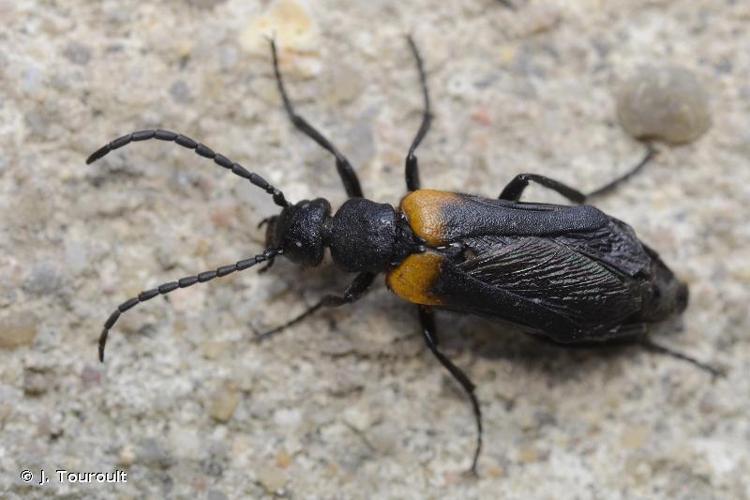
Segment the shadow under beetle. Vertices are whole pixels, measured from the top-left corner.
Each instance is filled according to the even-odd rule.
[[[328,247],[335,265],[357,275],[341,295],[328,295],[294,319],[260,336],[265,338],[300,321],[321,308],[345,305],[360,299],[379,273],[385,273],[388,289],[407,301],[416,304],[424,340],[429,349],[469,396],[478,431],[471,469],[475,473],[482,444],[482,419],[473,381],[440,351],[433,313],[434,308],[501,318],[518,325],[525,331],[568,345],[633,339],[652,350],[683,359],[717,376],[719,370],[645,339],[646,325],[683,311],[688,303],[688,287],[679,281],[654,251],[639,240],[629,225],[582,202],[592,195],[605,193],[640,170],[655,154],[650,145],[644,158],[629,172],[588,195],[552,179],[534,174],[518,174],[502,191],[497,199],[421,188],[416,149],[429,130],[432,116],[423,61],[412,38],[406,37],[418,70],[424,105],[421,124],[405,159],[406,194],[398,208],[365,199],[357,176],[347,158],[304,118],[297,114],[285,90],[274,41],[270,41],[275,78],[287,113],[296,128],[335,156],[335,164],[349,199],[332,216],[330,202],[321,198],[291,204],[280,191],[258,175],[184,135],[164,130],[144,130],[125,135],[100,148],[87,159],[88,164],[131,142],[153,139],[175,142],[243,178],[267,192],[281,209],[281,214],[266,219],[266,249],[255,257],[165,284],[143,292],[119,305],[106,321],[99,340],[99,357],[103,361],[107,335],[122,313],[151,298],[266,262],[268,268],[279,255],[303,266],[318,266]],[[570,206],[518,201],[530,181],[551,189],[578,205]]]

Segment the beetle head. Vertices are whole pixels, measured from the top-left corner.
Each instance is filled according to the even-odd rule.
[[[319,198],[312,200],[304,200],[296,204],[285,207],[279,215],[269,218],[266,233],[266,248],[277,248],[283,250],[283,255],[293,262],[306,266],[316,266],[322,261],[331,219],[330,215],[331,207],[327,200]]]

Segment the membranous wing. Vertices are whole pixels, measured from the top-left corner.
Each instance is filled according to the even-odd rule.
[[[516,238],[513,243],[502,245],[493,245],[491,249],[461,263],[458,267],[473,278],[501,293],[512,295],[520,301],[542,308],[550,313],[552,321],[541,325],[548,333],[553,333],[563,327],[581,330],[582,335],[608,329],[612,325],[618,325],[640,308],[640,302],[634,301],[628,280],[623,280],[622,275],[592,259],[554,240],[534,237]],[[532,316],[528,320],[534,327],[536,322]]]
[[[609,244],[592,238],[587,240],[594,245],[585,245],[586,238],[572,238],[568,235],[562,238],[529,236],[497,237],[489,236],[464,240],[469,256],[463,261],[450,263],[456,286],[448,286],[443,292],[477,313],[505,318],[563,342],[605,339],[612,329],[623,323],[641,308],[641,297],[637,282],[629,277],[644,263],[627,261],[624,265],[605,248]]]

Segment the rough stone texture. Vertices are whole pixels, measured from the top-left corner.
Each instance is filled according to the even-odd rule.
[[[294,498],[750,498],[750,393],[746,388],[750,363],[750,225],[746,222],[750,189],[750,5],[747,1],[649,0],[518,2],[515,13],[494,0],[349,2],[328,0],[307,4],[240,1],[140,2],[124,0],[48,2],[0,0],[0,211],[0,318],[17,318],[34,312],[33,344],[0,351],[0,498],[257,498],[281,491]],[[473,448],[474,428],[465,398],[421,345],[413,311],[379,285],[358,305],[326,312],[260,346],[250,341],[255,333],[284,321],[328,290],[342,289],[347,280],[328,265],[305,271],[281,261],[264,275],[248,270],[132,309],[112,332],[106,365],[96,361],[96,340],[102,324],[114,306],[144,288],[256,254],[264,241],[257,222],[275,211],[270,199],[257,189],[180,147],[158,142],[133,144],[88,167],[82,163],[91,151],[124,132],[158,126],[182,131],[267,177],[293,200],[322,195],[338,206],[344,199],[330,156],[291,128],[279,102],[261,29],[275,29],[290,90],[301,111],[352,158],[368,196],[395,204],[403,193],[402,160],[419,122],[420,97],[414,65],[402,35],[412,31],[424,54],[435,110],[434,126],[418,152],[425,186],[494,195],[519,171],[543,173],[588,190],[619,174],[640,157],[642,150],[617,124],[614,95],[621,82],[642,64],[678,64],[697,74],[708,87],[715,121],[711,131],[692,145],[662,149],[653,165],[599,205],[631,223],[691,287],[691,304],[676,335],[677,324],[662,327],[661,342],[729,368],[728,378],[714,382],[690,365],[633,348],[581,351],[541,344],[487,320],[440,314],[444,349],[476,380],[485,418],[485,446],[478,479],[462,478]],[[127,484],[22,484],[20,470],[128,471]],[[212,418],[212,405],[225,387],[235,387],[240,400],[226,422]],[[529,199],[560,201],[540,188],[532,188]]]

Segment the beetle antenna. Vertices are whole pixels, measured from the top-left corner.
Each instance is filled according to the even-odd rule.
[[[248,180],[254,185],[262,189],[272,196],[276,205],[287,208],[291,204],[286,200],[283,193],[257,174],[250,172],[241,165],[214,151],[205,145],[179,133],[160,129],[154,130],[141,130],[124,135],[110,142],[96,151],[87,158],[86,163],[90,164],[102,158],[112,151],[133,142],[155,139],[172,142],[191,150],[200,156],[210,159],[220,166],[231,171],[236,175]]]
[[[283,253],[283,249],[267,249],[262,253],[251,258],[239,261],[231,265],[221,266],[215,270],[203,272],[193,276],[188,276],[175,281],[165,283],[153,289],[147,290],[119,305],[115,311],[109,316],[99,337],[98,349],[100,362],[104,362],[104,351],[109,331],[112,329],[121,315],[138,304],[151,299],[159,295],[165,295],[179,288],[185,288],[195,284],[204,282],[255,266],[260,263],[271,260]]]
[[[675,351],[665,346],[658,344],[647,338],[641,338],[638,342],[647,349],[653,352],[666,355],[687,362],[700,369],[710,374],[714,378],[722,378],[726,376],[725,371],[718,367],[700,361],[690,356],[677,351]]]

